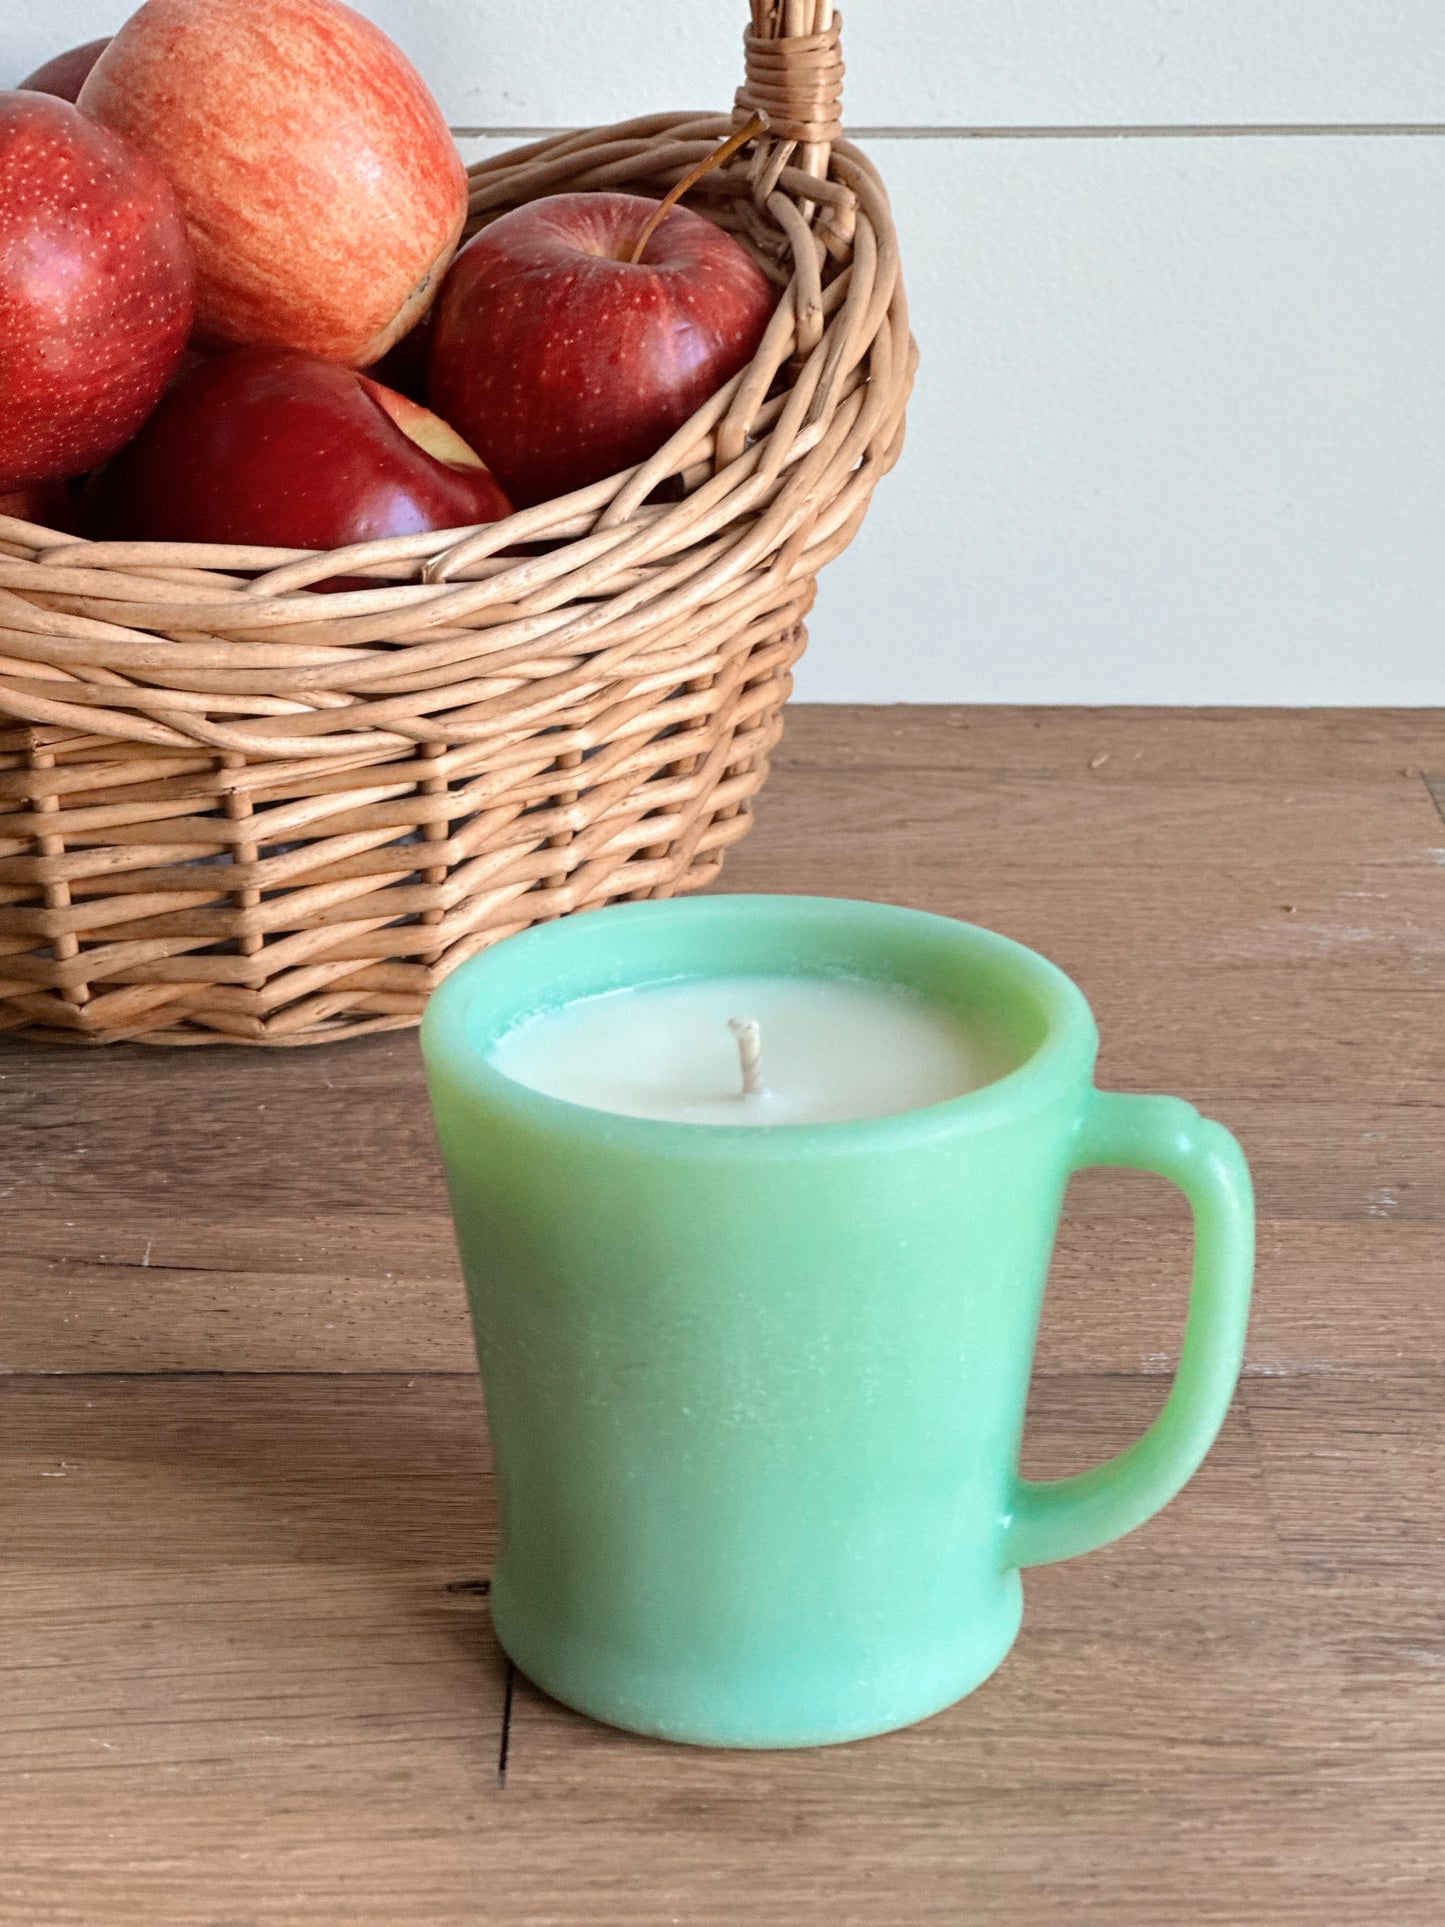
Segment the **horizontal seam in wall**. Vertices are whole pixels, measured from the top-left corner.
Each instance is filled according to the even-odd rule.
[[[1439,137],[1445,134],[1445,123],[1299,123],[1118,125],[1114,126],[851,126],[845,131],[853,140],[1022,141],[1034,140],[1203,139],[1368,137],[1385,138]],[[562,126],[455,126],[451,130],[457,138],[529,140],[576,131]]]

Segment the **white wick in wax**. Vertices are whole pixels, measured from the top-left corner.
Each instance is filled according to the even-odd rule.
[[[760,1095],[763,1090],[760,1068],[761,1046],[761,1027],[756,1019],[737,1017],[730,1020],[729,1028],[738,1045],[742,1080],[742,1095],[746,1097]]]

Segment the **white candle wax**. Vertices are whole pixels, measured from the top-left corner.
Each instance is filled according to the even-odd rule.
[[[951,1012],[906,988],[857,979],[737,976],[647,986],[587,997],[524,1021],[500,1039],[490,1054],[494,1067],[517,1082],[560,1099],[628,1116],[713,1125],[782,1125],[857,1120],[913,1110],[958,1096],[992,1081],[1012,1067],[1002,1042],[981,1028],[966,1027]],[[736,1019],[756,1020],[761,1035],[760,1091],[744,1094]]]

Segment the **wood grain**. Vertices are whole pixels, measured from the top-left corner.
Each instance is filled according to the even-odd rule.
[[[801,1921],[955,1922],[961,1890],[979,1919],[1019,1927],[1063,1927],[1073,1919],[1363,1927],[1387,1892],[1393,1921],[1432,1927],[1445,1860],[1445,1698],[1439,1618],[1438,1429],[1434,1391],[1382,1401],[1377,1381],[1249,1382],[1218,1449],[1188,1493],[1140,1534],[1096,1557],[1032,1575],[1026,1631],[1005,1669],[974,1697],[918,1729],[865,1745],[768,1758],[676,1750],[610,1733],[521,1688],[503,1790],[496,1775],[503,1674],[480,1597],[462,1587],[486,1564],[490,1513],[472,1380],[112,1379],[83,1377],[5,1386],[0,1449],[11,1549],[0,1655],[0,1813],[7,1825],[1,1923],[266,1923],[528,1923]],[[1056,1378],[1035,1398],[1029,1466],[1046,1474],[1096,1460],[1145,1423],[1158,1395],[1137,1379]],[[1380,1464],[1361,1478],[1360,1443]]]
[[[1443,766],[1435,715],[803,710],[796,714],[756,834],[728,871],[728,887],[874,893],[1004,925],[1077,971],[1100,1013],[1109,1081],[1193,1094],[1242,1133],[1260,1185],[1262,1263],[1245,1380],[1221,1442],[1188,1492],[1144,1530],[1102,1554],[1030,1575],[1025,1633],[1002,1672],[963,1704],[904,1735],[814,1754],[732,1756],[652,1745],[591,1725],[518,1684],[498,1782],[507,1675],[484,1608],[495,1521],[481,1405],[413,1039],[393,1035],[297,1054],[0,1051],[0,1832],[0,1927],[729,1927],[740,1918],[810,1927],[1438,1927],[1445,1874],[1445,1329],[1437,1311],[1445,1248],[1445,835],[1423,772]],[[1030,1410],[1025,1465],[1041,1477],[1093,1464],[1140,1432],[1160,1405],[1177,1352],[1189,1246],[1182,1205],[1162,1184],[1098,1172],[1076,1183],[1056,1259]]]

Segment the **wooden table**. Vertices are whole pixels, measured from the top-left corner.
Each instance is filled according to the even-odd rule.
[[[1445,844],[1445,735],[1433,715],[812,709],[796,713],[754,837],[731,862],[728,887],[882,896],[994,925],[1049,953],[1086,987],[1101,1021],[1108,1084],[1187,1093],[1242,1135],[1260,1186],[1262,1267],[1247,1373],[1225,1434],[1203,1473],[1161,1518],[1110,1551],[1030,1575],[1026,1629],[1003,1671],[964,1704],[909,1733],[827,1752],[743,1756],[673,1749],[595,1727],[509,1679],[486,1616],[493,1519],[480,1399],[412,1034],[291,1053],[0,1050],[0,1927],[724,1927],[916,1927],[1438,1927],[1445,1918]],[[1182,1205],[1157,1180],[1094,1172],[1076,1184],[1056,1265],[1031,1412],[1028,1470],[1067,1471],[1120,1447],[1157,1410],[1177,1352],[1188,1246]]]

